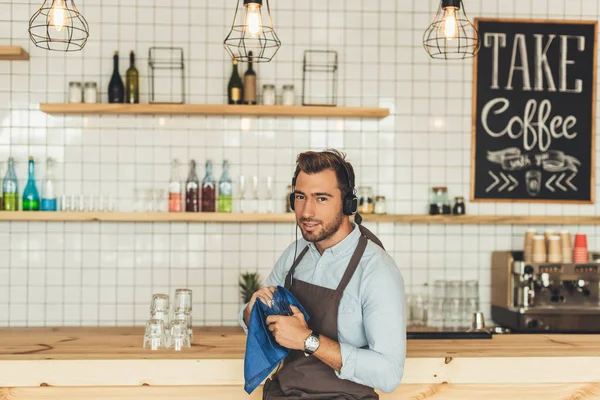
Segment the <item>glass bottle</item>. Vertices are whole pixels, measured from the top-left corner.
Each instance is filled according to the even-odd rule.
[[[430,215],[451,214],[451,209],[450,202],[447,191],[447,187],[443,186],[438,187],[433,187],[430,194],[430,202],[429,213]]]
[[[223,160],[223,171],[219,182],[218,211],[224,213],[232,213],[232,181],[229,174],[229,165],[227,160]]]
[[[139,104],[139,74],[137,69],[135,66],[135,56],[133,50],[130,53],[130,66],[126,73],[126,103],[135,104]]]
[[[202,206],[201,208],[202,212],[215,212],[216,204],[216,183],[214,178],[212,174],[212,161],[207,159],[206,164],[206,171],[205,176],[202,183],[202,197],[201,202]]]
[[[125,103],[125,88],[123,82],[119,73],[119,54],[117,50],[113,57],[113,73],[110,80],[108,88],[108,103]]]
[[[34,174],[35,165],[34,158],[29,156],[28,171],[28,178],[25,189],[23,193],[22,208],[23,211],[39,211],[40,207],[40,197],[35,182],[35,172]]]
[[[251,105],[257,104],[256,97],[256,87],[257,75],[253,68],[253,54],[251,50],[248,54],[248,68],[244,75],[244,104]]]
[[[453,214],[456,215],[465,215],[466,211],[464,201],[464,197],[460,196],[456,197],[455,198],[455,203],[453,209]]]
[[[237,59],[233,59],[233,64],[232,72],[228,86],[228,104],[243,104],[243,89],[244,91],[242,80],[239,74],[238,69],[238,63]]]
[[[43,183],[43,192],[41,204],[41,211],[57,211],[57,201],[55,193],[55,188],[53,172],[54,162],[51,158],[47,158],[47,166],[46,177]]]
[[[8,166],[7,171],[5,177],[3,181],[3,210],[8,211],[18,211],[18,182],[15,170],[14,162],[14,158],[10,157],[8,160]]]
[[[182,184],[180,176],[179,169],[180,163],[176,158],[172,163],[170,180],[168,188],[169,192],[169,212],[182,212]]]
[[[196,162],[192,159],[190,162],[190,169],[186,184],[186,212],[200,212],[200,203],[199,180],[196,173]]]

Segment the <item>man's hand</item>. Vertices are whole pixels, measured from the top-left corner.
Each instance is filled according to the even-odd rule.
[[[247,327],[248,325],[251,312],[256,301],[259,299],[267,306],[272,307],[272,302],[273,294],[277,287],[274,286],[267,286],[269,287],[264,287],[255,292],[252,296],[244,312],[244,321]]]
[[[310,335],[311,331],[308,327],[303,313],[296,307],[292,305],[291,309],[294,315],[290,316],[272,315],[267,317],[266,321],[269,329],[273,333],[274,337],[278,344],[292,350],[304,350],[304,340]]]

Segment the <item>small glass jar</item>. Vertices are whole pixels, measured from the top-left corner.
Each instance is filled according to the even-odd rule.
[[[372,187],[368,186],[358,187],[359,197],[359,203],[358,212],[362,214],[372,214],[374,211],[374,205],[373,192]]]
[[[295,100],[294,85],[285,85],[283,86],[282,99],[282,105],[287,106],[294,106],[295,104]]]
[[[447,215],[451,214],[451,207],[449,197],[448,199],[447,187],[443,186],[435,187],[431,188],[430,198],[429,215],[438,215],[443,214]]]
[[[97,86],[96,82],[86,82],[84,86],[84,102],[89,104],[93,104],[97,103],[97,99],[98,95],[97,90]]]
[[[82,103],[83,100],[82,87],[80,82],[69,82],[69,103]]]
[[[264,86],[263,84],[262,97],[262,104],[265,105],[275,105],[276,103],[276,90],[275,85],[269,84],[265,84]]]
[[[387,207],[386,200],[385,196],[376,196],[375,200],[374,211],[375,214],[386,214],[387,212]]]
[[[465,215],[466,211],[464,201],[464,197],[460,196],[459,197],[455,197],[455,203],[453,209],[453,214],[456,215]]]

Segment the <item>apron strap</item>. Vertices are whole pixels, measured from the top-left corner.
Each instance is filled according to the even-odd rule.
[[[357,246],[353,254],[344,274],[336,291],[342,294],[349,283],[355,272],[363,255],[367,245],[368,241],[366,237],[361,235]]]
[[[308,244],[298,256],[294,262],[292,266],[288,272],[285,279],[285,285],[284,287],[289,290],[291,289],[291,286],[293,274],[296,268],[302,259],[309,249],[309,248]]]
[[[370,230],[363,226],[364,225],[359,224],[359,229],[361,233],[384,250],[386,250],[385,249],[382,243],[375,234],[373,234]]]

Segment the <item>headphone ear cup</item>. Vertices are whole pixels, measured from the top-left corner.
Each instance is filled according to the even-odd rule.
[[[294,193],[290,193],[289,198],[290,207],[293,212],[295,209],[295,197]]]
[[[358,199],[356,196],[352,195],[348,195],[344,198],[343,209],[343,213],[346,215],[350,216],[356,214],[358,210]]]

